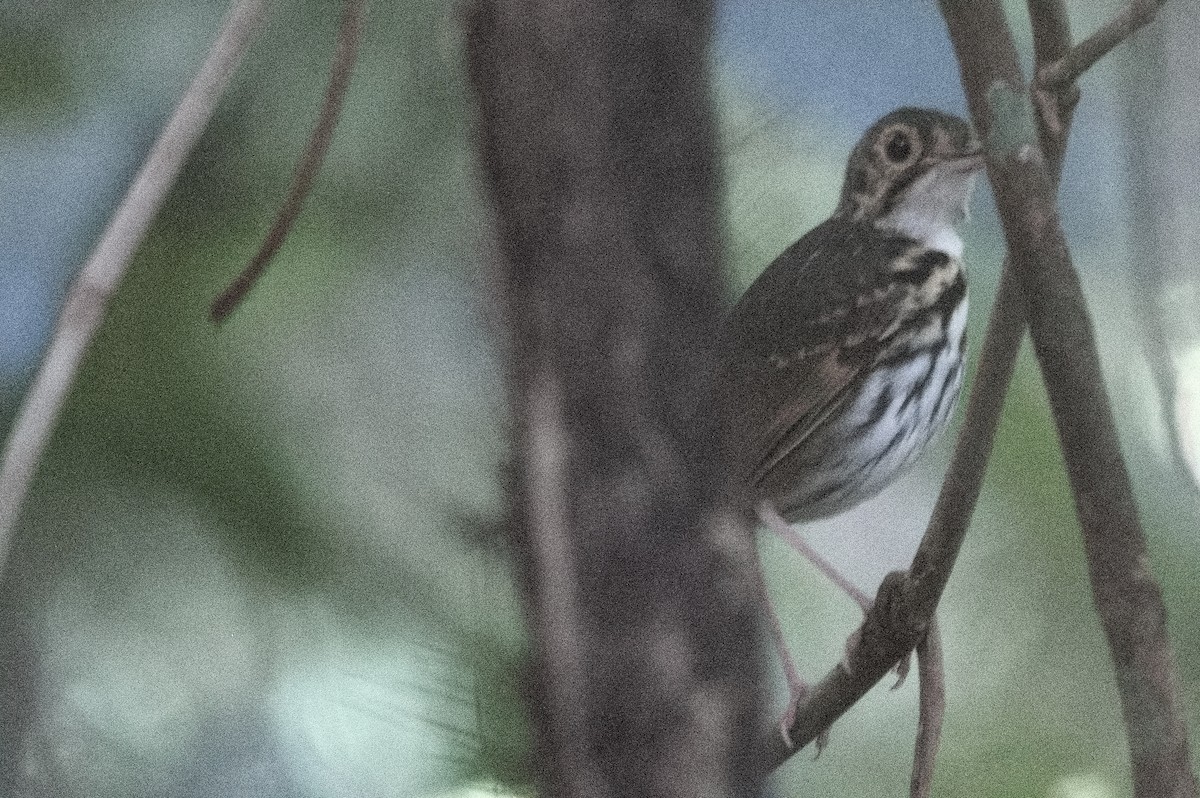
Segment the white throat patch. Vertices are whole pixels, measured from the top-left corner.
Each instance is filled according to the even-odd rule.
[[[907,188],[892,211],[878,220],[878,226],[897,231],[931,249],[943,252],[953,258],[962,258],[963,243],[954,226],[966,217],[968,203],[975,183],[975,171],[963,171],[961,163],[949,162],[934,166]]]

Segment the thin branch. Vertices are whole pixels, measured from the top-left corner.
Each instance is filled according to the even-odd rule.
[[[796,710],[790,736],[796,747],[790,750],[768,736],[765,741],[768,765],[773,768],[810,742],[853,705],[921,641],[947,583],[978,498],[1015,361],[1024,332],[1020,293],[1005,267],[990,316],[963,421],[950,465],[926,532],[911,565],[907,581],[897,573],[885,579],[857,637],[858,644],[847,653],[848,672],[838,667],[808,692]],[[912,611],[898,611],[907,601]]]
[[[915,611],[923,615],[934,611],[948,581],[976,505],[1019,349],[1026,329],[1023,301],[1009,260],[1006,256],[958,441],[939,497],[909,573],[909,598]],[[1064,4],[1059,0],[1030,0],[1029,4],[1037,63],[1059,57],[1070,48],[1070,33]],[[1077,95],[1069,89],[1051,98],[1055,107],[1042,109],[1040,134],[1055,184],[1061,172],[1065,147]],[[996,56],[1015,65],[1015,49],[998,42]],[[989,28],[1002,24],[1001,17],[988,19],[981,13]]]
[[[1035,81],[1032,90],[1032,97],[1037,109],[1043,149],[1050,163],[1060,163],[1065,149],[1070,120],[1079,98],[1079,89],[1074,82],[1056,87],[1046,86]],[[1035,59],[1034,74],[1039,75],[1045,67],[1064,58],[1071,49],[1070,25],[1065,0],[1026,0],[1033,34]]]
[[[1052,90],[1060,90],[1075,83],[1079,77],[1119,44],[1139,29],[1153,20],[1165,0],[1134,0],[1098,30],[1055,62],[1048,64],[1036,73],[1039,86]]]
[[[72,282],[45,355],[18,412],[6,446],[0,473],[0,572],[4,566],[11,540],[27,493],[62,406],[74,380],[77,368],[103,319],[106,306],[190,152],[200,136],[265,15],[266,0],[239,0],[231,9],[205,61],[158,138],[95,248]]]
[[[940,742],[945,709],[945,673],[940,634],[935,620],[930,623],[928,633],[917,647],[918,677],[920,695],[919,704],[920,712],[910,785],[910,797],[921,798],[930,795],[936,758]]]
[[[937,751],[939,747],[945,707],[945,683],[940,634],[935,620],[930,622],[928,633],[917,647],[919,690],[919,715],[910,790],[912,798],[923,798],[929,794]],[[757,516],[773,534],[782,539],[848,596],[866,613],[871,609],[871,598],[845,577],[781,516],[769,502],[763,501],[756,508]],[[791,694],[798,702],[807,689],[796,673],[794,664],[783,640],[778,618],[764,590],[772,633],[778,643]],[[783,717],[782,739],[790,745],[789,730],[794,721],[793,709],[791,705]],[[892,689],[899,688],[907,676],[908,659],[902,659],[897,667],[898,679]],[[817,739],[818,751],[822,745],[819,735]]]
[[[334,57],[321,109],[309,139],[296,169],[284,203],[259,250],[243,270],[210,305],[210,320],[219,324],[238,307],[263,274],[291,231],[327,154],[355,65],[364,24],[366,0],[344,0]]]
[[[817,738],[919,644],[927,630],[927,620],[923,621],[901,608],[903,574],[894,572],[886,576],[860,628],[853,638],[855,644],[847,649],[845,661],[839,663],[819,682],[810,688],[795,706],[792,723],[786,736],[773,727],[762,730],[758,744],[765,768],[772,770]]]

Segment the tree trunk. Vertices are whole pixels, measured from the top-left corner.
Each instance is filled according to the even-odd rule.
[[[756,794],[761,779],[754,755],[761,684],[750,530],[728,496],[712,390],[722,300],[719,180],[707,71],[712,5],[683,0],[626,3],[478,0],[469,15],[469,63],[477,98],[481,169],[494,209],[500,299],[507,322],[516,461],[512,498],[513,538],[534,647],[530,694],[543,791],[553,796],[724,796]]]

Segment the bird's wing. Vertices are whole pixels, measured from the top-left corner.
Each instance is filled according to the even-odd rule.
[[[722,397],[727,418],[732,426],[730,434],[740,472],[750,485],[758,484],[778,463],[797,447],[853,394],[855,387],[886,342],[881,337],[865,341],[849,353],[834,344],[825,344],[813,349],[790,352],[777,351],[765,356],[744,355],[728,363],[722,384],[741,395],[728,394]],[[753,391],[752,399],[743,394]]]
[[[880,237],[875,231],[834,219],[820,225],[779,256],[745,293],[726,320],[719,398],[731,429],[727,431],[739,472],[750,486],[759,483],[788,453],[804,443],[810,434],[846,401],[896,330],[900,312],[890,292],[878,282],[884,271],[879,265],[905,256],[915,242],[899,237]]]

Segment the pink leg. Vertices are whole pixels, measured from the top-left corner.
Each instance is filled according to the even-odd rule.
[[[826,578],[858,604],[861,610],[866,613],[873,603],[870,597],[846,578],[825,558],[810,545],[777,511],[769,501],[761,501],[756,507],[756,513],[761,522],[774,534],[783,540],[803,557],[816,567]],[[910,665],[907,658],[897,665],[896,671],[898,679],[893,689],[898,688],[905,680]],[[853,634],[847,641],[847,650],[858,642]],[[843,667],[848,659],[848,656],[843,658]],[[773,623],[779,623],[777,617]]]
[[[789,692],[788,708],[780,718],[780,732],[787,745],[791,746],[789,730],[794,718],[794,709],[799,699],[807,692],[808,686],[799,676],[793,659],[785,641],[780,620],[768,593],[760,562],[756,560],[756,573],[759,590],[768,621],[770,634],[782,665]]]
[[[783,540],[817,568],[824,576],[856,602],[865,613],[871,607],[872,601],[866,594],[848,580],[827,560],[821,555],[782,517],[769,502],[763,501],[757,505],[756,510],[758,517],[770,531]]]

